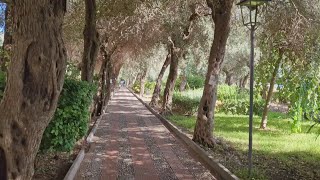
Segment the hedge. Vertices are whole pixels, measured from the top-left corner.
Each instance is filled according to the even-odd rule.
[[[72,150],[76,142],[80,139],[86,134],[88,130],[89,118],[90,116],[89,107],[91,104],[95,87],[91,84],[82,81],[71,79],[66,79],[64,85],[63,90],[59,99],[58,106],[53,118],[49,125],[46,129],[43,136],[40,148],[43,151],[58,151],[67,152]]]
[[[218,87],[218,100],[221,102],[216,107],[216,112],[219,112],[235,114],[240,114],[245,115],[249,113],[249,94],[247,90],[241,90],[234,86],[227,86],[223,85]],[[197,112],[200,101],[203,93],[203,89],[197,89],[195,90],[190,90],[183,92],[175,92],[173,98],[173,111],[183,114],[192,115]],[[254,106],[253,110],[255,115],[261,115],[263,110],[264,104],[264,100],[260,97],[256,96],[254,100]]]

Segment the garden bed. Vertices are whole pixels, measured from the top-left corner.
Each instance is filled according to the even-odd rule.
[[[65,176],[69,170],[80,151],[83,147],[83,144],[84,138],[83,138],[77,142],[72,152],[68,153],[64,152],[57,152],[53,153],[47,152],[38,153],[36,158],[35,165],[35,173],[33,177],[33,180],[62,180]],[[89,126],[87,134],[88,135],[91,131],[96,121],[97,121],[97,117],[93,117],[95,118],[91,118],[90,126]]]
[[[68,171],[77,155],[81,148],[81,146],[77,146],[73,152],[71,153],[48,153],[38,154],[36,158],[35,167],[35,173],[33,177],[33,180],[62,180]]]

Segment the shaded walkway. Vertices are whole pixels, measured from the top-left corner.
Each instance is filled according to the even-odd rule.
[[[86,155],[78,173],[75,179],[94,179],[109,180],[118,179],[125,180],[129,179],[144,180],[150,180],[189,179],[215,179],[210,173],[198,160],[194,159],[185,146],[179,139],[175,138],[165,126],[149,111],[126,89],[121,89],[114,97],[107,109],[107,113],[104,115],[95,135],[95,142],[91,144],[90,150]]]

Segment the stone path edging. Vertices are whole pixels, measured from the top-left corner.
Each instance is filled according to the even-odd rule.
[[[140,102],[158,118],[160,119],[163,124],[179,138],[189,146],[194,152],[198,154],[201,159],[214,171],[220,176],[219,179],[230,180],[239,180],[239,178],[230,172],[228,169],[218,162],[214,160],[212,156],[210,155],[197,144],[193,141],[183,132],[178,128],[157,112],[146,103],[139,97],[130,89],[129,90]]]
[[[68,171],[65,177],[64,176],[64,180],[73,180],[77,173],[84,158],[85,154],[85,148],[83,147],[78,154],[72,165]],[[102,119],[104,113],[100,115],[100,116],[95,123],[94,126],[89,134],[86,139],[86,143],[90,144],[91,142],[92,144],[92,139]]]

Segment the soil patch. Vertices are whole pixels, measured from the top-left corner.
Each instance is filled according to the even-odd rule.
[[[61,152],[52,153],[48,152],[42,153],[38,153],[36,158],[35,165],[35,173],[33,177],[33,180],[60,180],[64,179],[65,176],[69,170],[81,149],[82,149],[82,147],[86,146],[86,143],[84,143],[84,138],[80,140],[76,143],[76,144],[73,151],[69,153]],[[88,135],[91,131],[98,117],[93,117],[91,119],[87,134]]]
[[[73,152],[71,153],[39,153],[36,158],[35,167],[35,173],[33,177],[33,180],[59,180],[63,179],[66,174],[71,166],[74,160],[79,152],[81,148],[81,146],[77,146]]]

